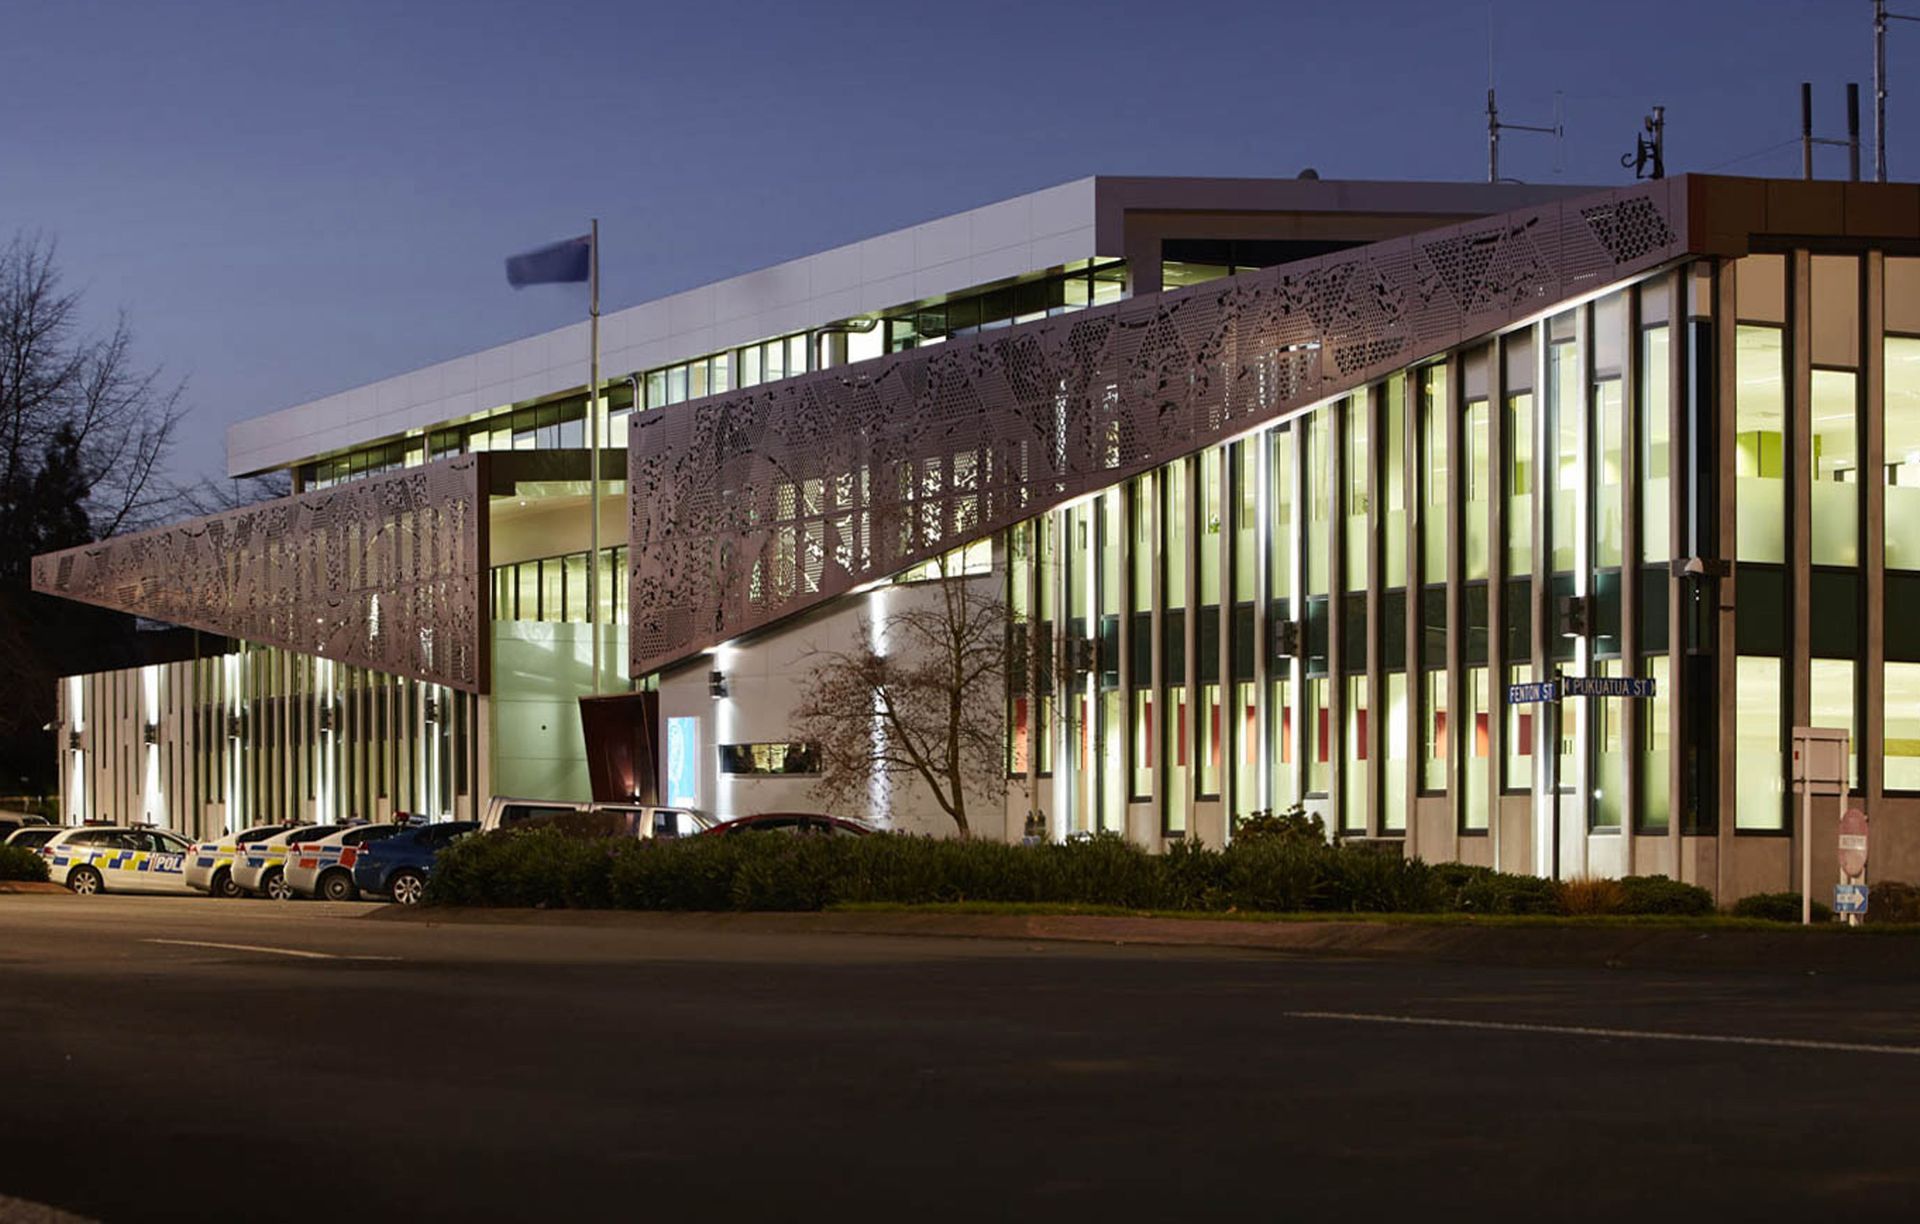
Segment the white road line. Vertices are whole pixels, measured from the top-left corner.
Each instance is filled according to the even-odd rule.
[[[165,945],[260,953],[305,959],[328,960],[391,961],[399,957],[337,954],[305,950],[235,943],[157,938],[148,938],[142,942]]]
[[[1401,1015],[1315,1011],[1292,1011],[1283,1013],[1288,1018],[1346,1021],[1634,1040],[1686,1042],[1920,1057],[1920,1046],[1893,1045],[1731,1035],[1482,1021]]]

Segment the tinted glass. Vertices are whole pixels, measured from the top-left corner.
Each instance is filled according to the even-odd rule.
[[[398,826],[388,825],[374,825],[350,831],[341,839],[344,845],[361,845],[391,837],[400,831]]]

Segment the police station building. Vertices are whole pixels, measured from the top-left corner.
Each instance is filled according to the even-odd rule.
[[[1798,808],[1784,783],[1793,726],[1850,731],[1852,805],[1872,815],[1876,878],[1920,877],[1920,616],[1920,512],[1920,186],[1688,176],[1615,189],[1279,180],[1085,179],[606,315],[598,395],[589,397],[585,322],[240,423],[228,433],[230,472],[292,471],[293,496],[37,559],[36,589],[201,631],[177,661],[63,680],[59,748],[67,817],[148,819],[192,834],[266,818],[471,814],[490,797],[656,796],[719,815],[814,809],[811,752],[788,725],[814,653],[883,631],[890,609],[927,596],[929,560],[1005,600],[1009,635],[1041,646],[1004,680],[1005,778],[973,801],[976,834],[1112,830],[1148,847],[1227,840],[1237,816],[1302,803],[1342,836],[1402,840],[1409,854],[1561,876],[1665,873],[1732,896],[1796,887]],[[926,833],[950,828],[926,796],[905,787],[847,814]],[[1556,676],[1609,694],[1537,699]],[[1814,870],[1833,876],[1829,811]],[[608,447],[592,466],[590,410]]]

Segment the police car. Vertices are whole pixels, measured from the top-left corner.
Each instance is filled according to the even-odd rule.
[[[173,832],[148,827],[88,825],[61,830],[38,850],[48,864],[50,877],[80,895],[94,895],[105,891],[187,893],[184,870],[191,843]]]
[[[292,845],[299,842],[316,841],[339,830],[340,826],[331,824],[298,826],[254,842],[236,847],[231,873],[232,882],[243,891],[277,900],[291,899],[292,893],[286,882],[284,868]]]
[[[185,882],[190,889],[220,898],[235,898],[243,895],[243,891],[232,881],[231,868],[239,846],[263,840],[291,827],[284,822],[250,827],[214,840],[196,844],[192,849],[185,873]]]
[[[363,847],[392,836],[406,826],[397,824],[356,824],[316,840],[303,841],[293,847],[284,868],[284,880],[294,895],[336,901],[355,900],[359,894],[353,876],[353,867]]]

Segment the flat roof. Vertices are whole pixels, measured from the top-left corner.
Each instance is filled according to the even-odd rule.
[[[614,377],[1087,259],[1125,256],[1130,214],[1202,216],[1230,214],[1480,216],[1594,189],[1589,187],[1433,182],[1094,176],[1043,189],[603,314],[601,321],[601,370]],[[582,321],[238,422],[227,430],[228,475],[250,474],[586,385],[588,378],[588,323]]]

